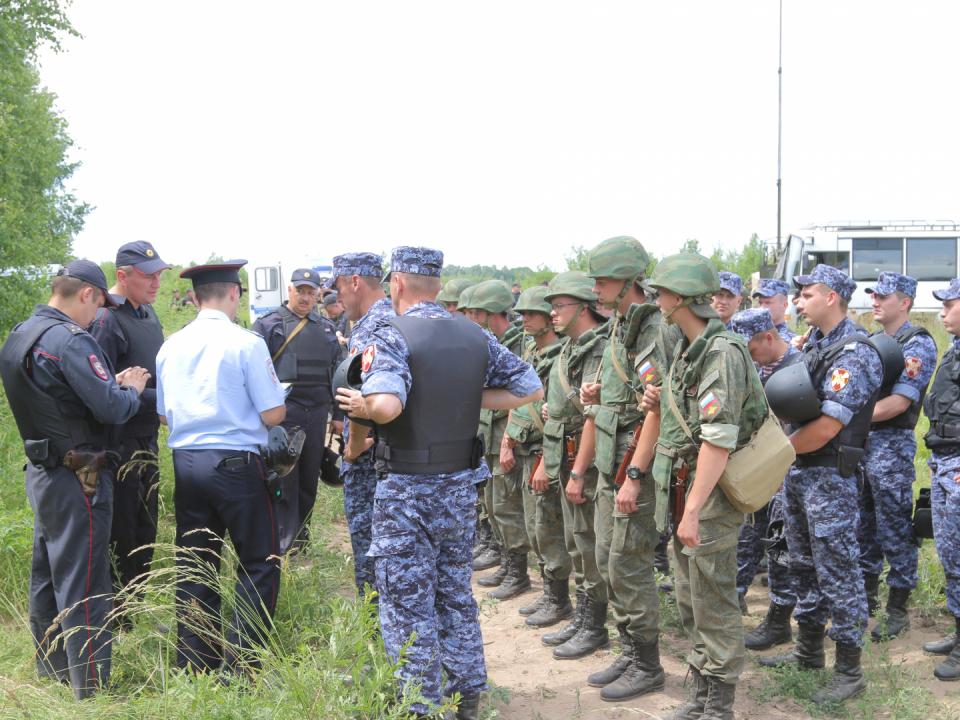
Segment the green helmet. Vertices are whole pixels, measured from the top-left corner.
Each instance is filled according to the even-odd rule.
[[[649,254],[637,239],[626,236],[618,236],[603,241],[591,250],[588,259],[588,275],[593,278],[600,277],[618,279],[628,279],[633,280],[639,276],[644,275],[650,260]]]
[[[488,280],[475,285],[471,290],[468,301],[464,299],[464,295],[460,295],[460,306],[465,309],[481,309],[491,313],[500,313],[509,311],[513,304],[514,298],[509,286],[502,280]]]
[[[551,302],[555,298],[562,295],[570,296],[583,301],[592,309],[596,309],[597,295],[591,290],[594,284],[592,279],[584,271],[570,271],[557,275],[551,283],[544,297],[544,301]]]
[[[455,302],[459,303],[459,299],[462,292],[467,288],[474,286],[474,282],[466,278],[456,278],[450,280],[445,284],[436,298],[436,303],[446,303]]]
[[[472,285],[469,287],[465,288],[460,292],[458,300],[458,311],[463,311],[470,307],[471,307],[472,298],[476,285]]]
[[[535,286],[523,291],[520,296],[514,309],[517,313],[524,312],[539,312],[548,315],[552,312],[552,307],[545,297],[550,291],[548,287],[540,286]]]
[[[657,289],[666,289],[683,297],[684,301],[678,307],[689,305],[695,314],[703,318],[718,318],[718,314],[711,306],[713,296],[721,290],[718,272],[710,259],[698,254],[680,253],[666,258],[658,263],[649,282],[650,286]],[[665,319],[669,322],[674,308],[664,313]]]

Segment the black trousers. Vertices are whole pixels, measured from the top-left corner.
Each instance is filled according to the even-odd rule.
[[[154,552],[152,547],[143,548],[156,542],[158,517],[159,470],[156,460],[158,456],[158,441],[155,435],[151,437],[136,437],[124,438],[119,469],[114,483],[113,518],[110,537],[110,543],[115,556],[115,568],[112,574],[114,590],[118,591],[129,584],[140,575],[149,571]]]
[[[329,408],[326,404],[307,409],[295,402],[288,402],[286,418],[282,424],[291,434],[294,428],[303,429],[306,433],[306,439],[299,459],[289,474],[282,478],[283,497],[277,505],[280,518],[280,540],[281,554],[287,554],[295,545],[302,546],[309,542],[309,524],[312,511],[316,501],[322,457],[328,423]]]
[[[30,626],[39,651],[36,656],[39,676],[70,684],[78,700],[91,695],[97,687],[107,683],[110,675],[112,633],[107,618],[112,609],[112,599],[108,550],[112,510],[113,489],[112,468],[106,466],[101,470],[98,493],[92,498],[85,496],[75,472],[62,466],[47,469],[28,464],[26,470],[26,492],[35,517],[29,605]],[[63,611],[73,607],[53,630],[54,619]]]
[[[278,534],[274,508],[270,501],[260,457],[256,454],[222,449],[200,450],[174,449],[177,567],[178,667],[204,671],[216,669],[239,670],[243,664],[258,666],[247,650],[263,644],[272,625],[280,583],[280,562],[277,556]],[[220,567],[223,538],[228,531],[239,561],[233,619],[224,642],[221,610]],[[249,461],[236,467],[223,467],[223,460],[239,457]]]

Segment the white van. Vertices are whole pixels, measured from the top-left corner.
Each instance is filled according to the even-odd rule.
[[[287,290],[293,271],[300,268],[310,268],[316,272],[321,280],[326,280],[332,272],[332,262],[330,258],[313,256],[301,257],[266,257],[254,259],[247,266],[250,300],[250,320],[251,324],[264,315],[280,306],[287,298]]]

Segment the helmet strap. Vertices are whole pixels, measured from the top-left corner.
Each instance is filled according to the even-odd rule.
[[[675,307],[665,311],[662,311],[663,318],[668,325],[672,325],[676,323],[672,318],[673,313],[678,309],[690,305],[696,298],[691,296],[683,299],[683,301]]]
[[[555,331],[559,333],[565,333],[570,326],[574,323],[585,305],[585,304],[582,300],[578,305],[577,309],[574,314],[570,322],[563,326],[558,325],[554,326]]]

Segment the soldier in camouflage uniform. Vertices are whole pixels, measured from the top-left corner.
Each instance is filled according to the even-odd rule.
[[[753,297],[757,299],[759,307],[765,308],[769,311],[775,327],[781,336],[787,343],[797,334],[789,329],[785,320],[785,314],[789,304],[790,287],[785,281],[771,278],[760,279],[757,291],[753,293]]]
[[[873,420],[863,461],[864,481],[859,500],[860,524],[858,530],[860,558],[870,615],[876,612],[879,578],[886,558],[891,567],[886,579],[889,590],[884,634],[878,624],[871,633],[874,642],[898,636],[911,626],[906,606],[911,590],[918,586],[918,548],[913,536],[913,484],[916,479],[915,460],[917,447],[914,429],[919,418],[921,405],[935,367],[938,353],[935,341],[925,328],[911,325],[908,318],[916,294],[917,280],[895,272],[881,272],[875,287],[865,289],[873,298],[874,319],[883,326],[882,332],[895,338],[903,349],[905,368],[892,387],[884,387],[874,409]]]
[[[663,259],[657,266],[649,283],[659,291],[658,303],[667,322],[679,325],[684,334],[664,383],[662,398],[659,387],[647,386],[643,402],[647,415],[634,461],[639,468],[652,463],[657,495],[656,516],[659,528],[667,527],[674,483],[686,483],[685,508],[677,514],[674,548],[676,567],[676,596],[684,628],[694,647],[688,659],[695,680],[690,699],[667,717],[671,719],[732,720],[735,689],[744,664],[743,626],[736,593],[736,542],[743,516],[717,484],[731,453],[745,446],[767,416],[766,401],[760,381],[741,336],[728,332],[709,303],[719,290],[720,282],[712,262],[700,255],[680,254]]]
[[[718,273],[721,289],[717,292],[712,301],[712,305],[727,329],[730,330],[730,322],[734,314],[738,311],[743,300],[742,294],[743,282],[739,276],[731,272],[722,271]]]
[[[588,684],[601,688],[601,700],[619,702],[664,689],[665,676],[659,661],[659,600],[654,571],[654,553],[661,537],[654,518],[655,498],[653,476],[630,467],[617,486],[619,469],[643,417],[640,403],[645,385],[659,386],[669,367],[669,354],[683,335],[678,328],[667,326],[656,305],[645,303],[644,279],[649,256],[641,244],[632,237],[616,237],[603,241],[590,252],[587,272],[595,281],[593,289],[602,305],[615,313],[609,341],[605,349],[599,382],[583,382],[579,394],[592,420],[584,431],[594,430],[595,461],[599,473],[595,522],[597,563],[606,583],[623,650],[608,669],[589,675]]]
[[[545,298],[551,304],[555,330],[568,335],[548,382],[547,413],[543,435],[543,460],[534,477],[534,489],[541,493],[548,487],[559,487],[563,493],[563,528],[566,545],[572,559],[577,590],[577,612],[572,622],[558,632],[542,636],[542,643],[554,647],[553,656],[558,659],[575,659],[609,646],[609,635],[605,625],[608,594],[596,563],[594,521],[598,473],[593,460],[593,449],[584,445],[584,426],[594,421],[584,417],[584,409],[579,398],[579,388],[585,380],[595,381],[609,333],[608,321],[596,312],[596,299],[590,278],[580,271],[571,271],[555,277]],[[556,526],[538,524],[537,534],[556,532]]]
[[[527,535],[538,558],[543,578],[544,592],[536,602],[518,609],[521,615],[527,616],[525,623],[532,627],[545,627],[553,625],[573,615],[573,607],[569,598],[569,578],[572,568],[572,561],[564,543],[561,498],[558,485],[548,486],[541,492],[536,492],[530,482],[535,465],[542,460],[543,421],[541,401],[512,410],[505,434],[507,449],[521,466],[521,486]],[[550,289],[538,286],[522,292],[515,309],[521,315],[525,334],[535,341],[528,346],[524,359],[530,362],[546,387],[549,376],[559,354],[563,341],[553,329],[550,304],[544,299]],[[545,526],[552,525],[557,530],[552,533],[537,533],[538,514]],[[501,465],[505,459],[501,450]]]
[[[513,408],[542,398],[541,382],[531,367],[497,343],[495,337],[458,315],[452,315],[433,302],[439,288],[443,253],[429,248],[400,247],[393,250],[390,277],[393,305],[400,316],[378,327],[363,354],[361,391],[341,389],[337,398],[348,415],[373,420],[379,441],[374,449],[378,473],[370,555],[375,557],[382,639],[393,661],[407,643],[405,660],[396,671],[402,693],[419,685],[422,700],[412,704],[412,711],[422,714],[433,713],[444,695],[461,694],[456,720],[478,719],[480,695],[487,683],[477,606],[472,596],[470,550],[474,534],[476,485],[490,475],[482,459],[475,421],[481,407]],[[441,688],[441,668],[447,677],[446,688]]]
[[[880,358],[874,347],[849,336],[857,334],[845,311],[857,283],[836,268],[821,264],[810,275],[798,276],[794,282],[802,288],[798,308],[814,331],[802,339],[803,361],[810,371],[822,415],[804,424],[792,424],[787,427],[798,458],[784,480],[787,537],[791,572],[798,588],[798,602],[794,615],[800,628],[795,648],[784,655],[761,659],[761,664],[772,667],[787,664],[808,668],[824,668],[824,634],[827,618],[831,620],[830,636],[836,643],[836,658],[833,675],[826,689],[813,696],[814,703],[841,702],[862,693],[867,684],[860,664],[862,636],[869,619],[856,534],[859,513],[856,465],[863,452],[883,371]],[[769,393],[778,376],[774,376],[766,386]]]
[[[459,311],[464,312],[459,307],[460,296],[464,290],[475,286],[474,282],[465,278],[455,278],[447,282],[442,288],[440,292],[437,296],[435,302],[444,307],[447,311],[451,313]]]

